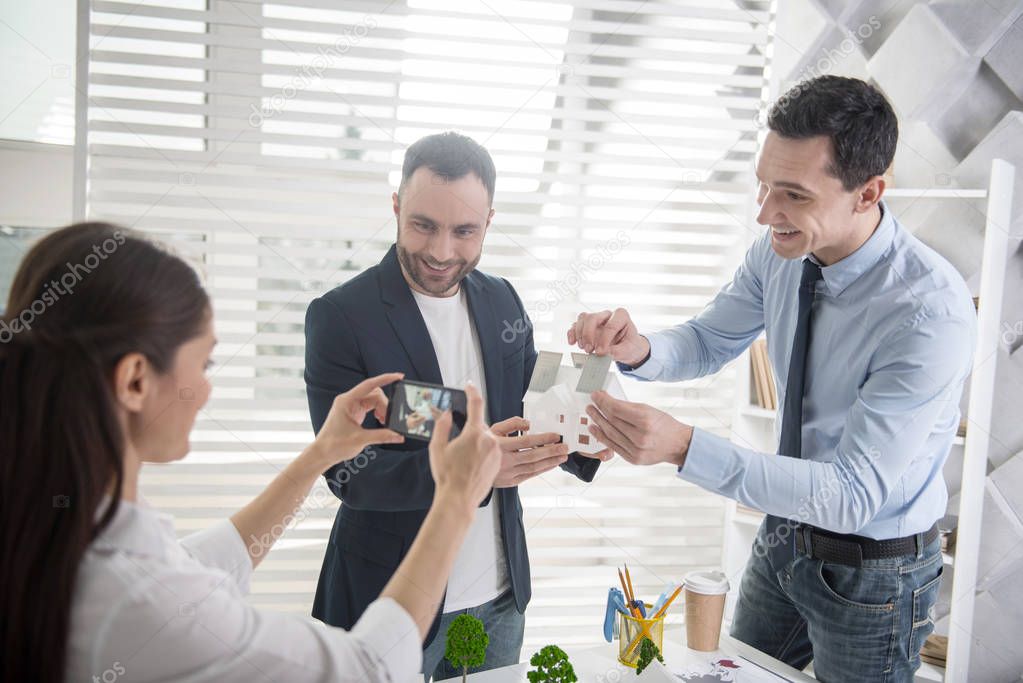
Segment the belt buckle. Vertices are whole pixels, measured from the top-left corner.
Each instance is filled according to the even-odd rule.
[[[853,555],[850,562],[851,566],[859,568],[863,566],[863,551],[862,546],[858,543],[853,543],[850,545],[854,548]]]
[[[814,557],[812,537],[813,531],[813,527],[808,525],[800,525],[799,529],[798,529],[800,537],[802,541],[803,551],[807,557],[813,559]]]

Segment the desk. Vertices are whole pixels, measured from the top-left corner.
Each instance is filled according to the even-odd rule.
[[[668,628],[665,633],[664,651],[665,665],[672,670],[680,668],[687,662],[729,658],[740,656],[784,678],[801,683],[813,683],[815,679],[722,633],[719,650],[715,653],[698,653],[683,647],[684,635],[681,628]],[[618,645],[616,641],[606,645],[576,649],[570,647],[566,650],[580,683],[626,683],[635,678],[635,671],[617,662]],[[471,675],[467,679],[473,683],[520,683],[527,680],[526,674],[531,668],[528,662]],[[532,656],[532,652],[524,652],[523,656]]]

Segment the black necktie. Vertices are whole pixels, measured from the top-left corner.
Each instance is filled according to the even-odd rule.
[[[822,278],[821,268],[808,258],[803,261],[803,269],[798,291],[798,305],[797,322],[791,350],[782,419],[782,426],[778,454],[801,459],[801,433],[803,418],[802,402],[804,394],[806,359],[810,341],[811,318],[816,282]],[[784,518],[768,515],[766,521],[768,555],[776,571],[793,559],[795,553],[794,532]]]

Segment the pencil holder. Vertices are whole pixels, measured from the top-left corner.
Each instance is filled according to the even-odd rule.
[[[619,661],[626,666],[636,668],[640,653],[640,647],[644,637],[650,638],[659,650],[663,649],[664,615],[657,619],[635,618],[631,616],[619,613],[620,624],[619,635]],[[653,605],[646,605],[648,613],[652,614]]]

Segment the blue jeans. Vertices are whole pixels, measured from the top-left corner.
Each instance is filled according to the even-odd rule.
[[[943,566],[938,538],[915,554],[880,560],[864,560],[861,568],[826,562],[800,554],[780,567],[772,566],[767,555],[762,524],[741,583],[730,635],[800,670],[813,660],[815,677],[824,682],[912,682],[920,662],[919,651],[934,627],[930,611],[936,600]]]
[[[444,657],[447,630],[454,618],[461,614],[469,614],[481,620],[489,636],[489,644],[484,665],[469,669],[468,673],[474,673],[519,663],[524,631],[524,615],[518,612],[513,592],[509,590],[494,600],[469,609],[443,614],[437,635],[423,652],[424,683],[429,683],[431,672],[434,681],[438,681],[462,676],[462,671],[451,666]]]

